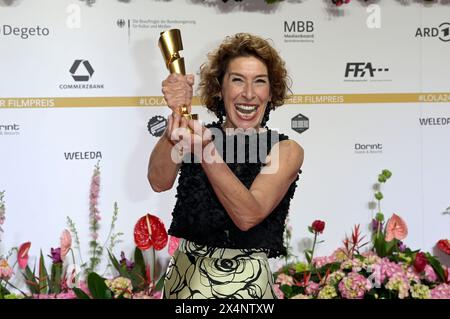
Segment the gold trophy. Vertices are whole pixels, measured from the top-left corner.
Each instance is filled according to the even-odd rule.
[[[169,70],[171,74],[175,73],[185,75],[185,65],[184,58],[180,56],[179,51],[183,50],[183,47],[180,30],[178,29],[171,29],[165,32],[161,32],[158,44],[166,64],[167,69]],[[182,105],[180,110],[182,116],[189,120],[190,119],[197,120],[199,115],[195,114],[190,114],[186,105]]]

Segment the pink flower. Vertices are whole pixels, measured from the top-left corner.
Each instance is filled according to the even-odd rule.
[[[19,248],[17,255],[17,259],[19,267],[19,268],[24,269],[26,268],[28,261],[29,256],[28,254],[31,244],[31,242],[25,242],[27,243],[23,243]]]
[[[444,283],[437,286],[433,289],[431,291],[431,298],[434,299],[450,299],[450,285],[445,283]]]
[[[317,295],[320,289],[319,284],[312,281],[309,281],[305,289],[306,294],[312,296],[313,296]]]
[[[386,241],[390,241],[394,239],[402,240],[406,237],[408,233],[408,229],[406,224],[402,218],[395,214],[394,213],[387,223],[386,228],[386,234],[385,239]]]
[[[313,263],[316,268],[320,268],[324,266],[325,265],[336,262],[334,255],[329,256],[319,257],[313,258]]]
[[[5,259],[0,259],[0,279],[4,280],[8,280],[12,277],[13,273],[14,273],[12,268],[9,265],[7,260]]]
[[[170,236],[170,238],[168,248],[169,255],[171,255],[172,256],[177,248],[178,248],[180,239],[176,237],[172,236]]]
[[[292,286],[294,283],[293,277],[290,276],[283,273],[279,274],[276,280],[276,283],[279,283],[281,285],[285,285]]]
[[[60,239],[61,257],[63,259],[65,258],[68,253],[70,249],[72,244],[72,240],[70,232],[66,229],[62,232]]]
[[[368,279],[361,275],[355,272],[351,272],[344,278],[340,282],[338,286],[340,292],[343,298],[348,299],[362,299],[367,291],[371,289],[371,285]]]
[[[425,272],[424,276],[427,281],[432,282],[436,282],[438,279],[438,277],[433,268],[433,267],[428,264],[425,267],[424,272]]]

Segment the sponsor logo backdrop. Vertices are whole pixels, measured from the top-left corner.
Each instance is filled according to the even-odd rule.
[[[66,227],[66,215],[77,224],[83,252],[88,252],[89,185],[94,166],[99,161],[101,169],[101,187],[99,209],[102,215],[100,241],[106,237],[115,201],[120,208],[116,229],[125,233],[119,249],[131,252],[133,227],[138,218],[148,212],[160,216],[168,227],[175,200],[175,190],[157,194],[152,191],[146,179],[149,154],[163,131],[169,112],[161,96],[161,82],[167,74],[157,43],[160,32],[170,28],[181,28],[187,71],[196,75],[207,54],[227,35],[243,31],[254,33],[270,39],[285,59],[293,82],[293,95],[284,106],[271,115],[269,126],[286,134],[301,144],[306,152],[303,171],[290,212],[295,255],[300,256],[308,236],[305,228],[316,218],[328,222],[317,255],[331,253],[356,222],[367,226],[373,213],[369,206],[377,174],[384,168],[390,169],[394,175],[382,189],[385,196],[382,208],[387,217],[396,212],[407,221],[410,232],[406,244],[432,251],[436,241],[449,235],[449,217],[442,214],[449,205],[448,182],[450,178],[450,51],[448,10],[443,5],[423,6],[415,2],[405,6],[395,1],[379,2],[381,25],[378,29],[367,21],[373,14],[364,3],[356,2],[341,9],[327,8],[322,1],[286,2],[270,7],[262,1],[225,4],[219,1],[99,1],[89,8],[81,1],[38,1],[0,2],[0,151],[0,190],[6,190],[6,218],[0,250],[29,240],[33,242],[35,258],[39,247],[47,250],[58,245],[60,232]],[[194,110],[205,123],[214,119],[195,101]],[[160,256],[167,259],[165,250]]]

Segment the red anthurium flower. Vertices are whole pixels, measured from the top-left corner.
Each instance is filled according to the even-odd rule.
[[[446,239],[442,239],[438,241],[437,246],[440,250],[449,255],[450,255],[450,240]]]
[[[134,238],[136,246],[142,250],[147,250],[153,246],[156,250],[161,250],[166,246],[168,239],[168,235],[164,226],[161,220],[157,217],[151,214],[147,214],[139,219],[135,226],[134,231]]]
[[[25,269],[27,265],[29,257],[28,253],[31,245],[31,242],[25,242],[20,246],[18,251],[17,258],[18,264],[21,269]]]

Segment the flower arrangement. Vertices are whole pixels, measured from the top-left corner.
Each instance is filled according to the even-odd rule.
[[[74,288],[76,295],[82,299],[145,299],[160,299],[164,276],[157,279],[156,255],[154,250],[161,250],[167,245],[168,237],[165,227],[161,220],[157,217],[147,213],[145,216],[141,217],[135,225],[134,236],[136,246],[134,254],[134,261],[129,260],[125,257],[125,253],[121,251],[121,257],[120,261],[108,251],[109,257],[118,275],[111,279],[106,279],[94,272],[88,273],[88,288],[90,295],[80,289]],[[153,268],[145,264],[143,252],[150,250],[152,254]]]
[[[342,246],[335,250],[332,256],[314,257],[314,247],[320,242],[316,240],[325,228],[325,221],[314,221],[308,230],[314,235],[314,243],[312,249],[304,251],[307,263],[302,262],[287,264],[275,273],[275,290],[281,298],[306,299],[390,299],[394,298],[403,299],[407,298],[416,299],[450,299],[450,284],[449,269],[440,263],[438,259],[429,253],[410,249],[402,242],[408,234],[407,223],[399,216],[394,214],[385,222],[380,206],[383,194],[377,190],[374,195],[378,203],[378,212],[371,222],[372,234],[371,240],[365,242],[365,237],[361,234],[359,225],[355,226],[350,237],[345,238]],[[378,183],[385,183],[392,175],[390,171],[384,169],[378,177]],[[437,243],[445,252],[448,248],[448,240]],[[362,248],[371,243],[371,247],[363,252]]]
[[[105,299],[114,298],[159,299],[164,277],[157,272],[155,249],[160,250],[166,246],[168,239],[167,233],[161,220],[155,216],[148,214],[140,218],[135,228],[135,240],[136,246],[133,260],[127,259],[123,250],[117,259],[113,254],[114,248],[123,234],[114,230],[118,215],[118,204],[114,203],[113,215],[108,235],[103,243],[99,242],[99,233],[101,217],[98,205],[100,189],[100,167],[98,162],[92,174],[89,192],[89,223],[90,227],[89,260],[85,262],[82,256],[79,237],[75,222],[67,216],[69,230],[62,231],[59,248],[51,248],[47,256],[51,262],[48,267],[46,258],[41,250],[36,265],[31,269],[29,265],[29,253],[31,246],[31,242],[27,242],[10,250],[6,256],[0,255],[0,299],[32,298],[39,299],[49,299],[100,298]],[[5,209],[4,192],[0,192],[0,227],[5,220]],[[23,291],[12,283],[13,277],[18,275],[23,279],[28,291]],[[97,270],[101,264],[104,251],[108,252],[108,263],[103,274],[98,274]],[[148,266],[142,253],[151,249],[152,253],[153,267]],[[109,278],[103,277],[109,268],[110,272]],[[75,249],[78,254],[78,263],[75,257]],[[15,263],[9,262],[15,257]],[[0,228],[0,235],[4,230]]]

